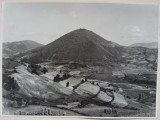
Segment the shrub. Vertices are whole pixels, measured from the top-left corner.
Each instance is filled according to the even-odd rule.
[[[85,81],[87,81],[87,77],[85,77]]]
[[[67,82],[66,85],[66,87],[69,87],[69,82]]]
[[[13,72],[16,73],[18,73],[16,69],[14,68]]]
[[[18,84],[17,84],[16,80],[13,80],[15,79],[9,76],[7,79],[8,79],[6,82],[5,88],[8,90],[18,90],[19,88]]]
[[[63,76],[63,79],[67,79],[67,75],[66,72]]]
[[[84,83],[86,81],[82,79],[81,82],[82,83]]]
[[[63,75],[63,79],[67,79],[67,78],[71,77],[71,75],[66,73]]]
[[[43,68],[43,72],[44,74],[49,71],[44,67]]]
[[[60,80],[60,75],[58,73],[54,78],[54,82],[59,82]]]
[[[37,72],[35,68],[33,68],[31,72],[35,74],[37,74]]]

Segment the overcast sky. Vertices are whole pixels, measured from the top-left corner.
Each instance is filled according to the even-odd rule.
[[[47,44],[55,40],[65,34],[76,29],[83,28],[90,30],[98,34],[103,37],[107,40],[113,41],[122,45],[128,45],[139,42],[153,42],[158,41],[158,5],[146,5],[112,4],[107,3],[103,4],[90,4],[86,3],[82,4],[74,3],[18,3],[4,3],[3,6],[3,42],[9,42],[25,40],[32,40],[43,44]]]

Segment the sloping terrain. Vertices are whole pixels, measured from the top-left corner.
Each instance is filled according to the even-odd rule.
[[[91,31],[84,29],[77,29],[79,30],[75,30],[59,38],[53,42],[45,46],[38,49],[35,49],[25,54],[22,54],[18,56],[19,58],[24,56],[25,57],[24,60],[26,62],[36,62],[46,60],[56,60],[60,61],[64,60],[75,61],[98,61],[96,62],[103,61],[116,61],[121,55],[122,47],[119,45],[110,41],[108,41],[101,37],[95,33]]]
[[[65,98],[70,100],[69,101],[84,99],[88,100],[88,98],[92,99],[93,101],[95,100],[100,103],[108,103],[112,102],[115,104],[112,104],[120,107],[124,107],[127,105],[128,105],[123,96],[117,93],[113,93],[109,91],[106,93],[107,92],[98,85],[91,84],[91,82],[83,82],[81,81],[85,78],[81,77],[71,77],[67,79],[60,82],[55,82],[51,79],[48,77],[36,75],[29,72],[28,71],[26,66],[22,65],[18,67],[16,69],[17,72],[10,75],[11,78],[14,78],[14,83],[16,82],[17,86],[18,84],[18,89],[14,93],[21,96],[22,95],[30,98],[35,97],[40,99],[44,99],[44,98],[49,101],[56,101],[60,103],[58,104],[62,104],[62,102],[58,100],[60,99],[64,99],[62,98],[67,97]],[[66,86],[67,81],[69,84],[69,86]],[[51,74],[54,75],[54,73]],[[5,96],[7,96],[6,93]],[[117,98],[115,97],[118,96]]]
[[[155,116],[156,96],[156,88],[158,53],[158,49],[156,48],[138,47],[140,46],[130,47],[121,46],[115,43],[108,41],[91,31],[84,29],[78,29],[67,34],[59,38],[53,42],[45,46],[40,47],[17,54],[12,58],[3,58],[3,97],[6,101],[3,101],[4,108],[11,109],[11,111],[18,110],[26,111],[33,108],[32,104],[37,106],[32,112],[36,115],[42,106],[54,108],[56,113],[55,107],[59,107],[57,110],[66,111],[68,115],[76,113],[81,116],[85,114],[93,116],[123,116]],[[108,113],[109,111],[114,112],[114,114]],[[65,108],[68,110],[61,110]],[[63,116],[63,113],[59,114]]]
[[[157,74],[157,69],[158,53],[158,49],[154,48],[150,49],[151,48],[139,47],[126,47],[124,52],[123,53],[121,62],[118,64],[114,64],[114,69],[112,72],[113,76],[116,76],[118,81],[118,79],[124,81],[122,82],[126,81],[130,83],[143,84],[149,85],[153,85],[156,86]]]
[[[43,46],[42,45],[42,44],[29,40],[25,40],[23,41],[11,42],[7,42],[3,43],[3,57],[6,57],[16,54],[29,50],[39,47]]]
[[[22,65],[17,68],[17,73],[12,74],[11,76],[12,78],[13,76],[17,83],[20,88],[20,90],[16,92],[20,93],[18,94],[23,94],[30,97],[31,97],[35,96],[33,97],[44,98],[42,97],[46,96],[46,99],[55,100],[63,96],[64,95],[68,95],[72,94],[72,91],[64,87],[59,84],[54,82],[51,80],[47,78],[42,76],[34,75],[28,72],[26,67]]]
[[[158,42],[153,42],[149,43],[136,43],[129,46],[133,47],[140,47],[153,48],[158,48]]]

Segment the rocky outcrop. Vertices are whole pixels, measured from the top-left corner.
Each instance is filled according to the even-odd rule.
[[[122,107],[124,107],[128,105],[128,104],[125,99],[122,95],[115,92],[113,92],[114,98],[114,99],[111,104],[115,106]]]

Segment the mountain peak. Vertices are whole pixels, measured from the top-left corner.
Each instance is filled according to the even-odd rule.
[[[24,40],[22,41],[7,42],[4,42],[3,45],[3,55],[4,57],[8,57],[18,53],[21,52],[22,52],[33,49],[43,46],[43,45],[34,41],[30,40]]]
[[[84,28],[80,28],[78,29],[77,30],[78,31],[90,31]],[[75,30],[75,31],[76,31],[76,30]]]
[[[104,59],[108,61],[111,61],[115,59],[119,58],[121,51],[121,46],[118,45],[113,43],[113,42],[105,40],[104,38],[89,30],[82,28],[75,30],[70,32],[66,34],[49,44],[39,49],[33,51],[34,54],[28,56],[31,56],[29,61],[34,61],[36,62],[40,60],[46,60],[44,59],[51,60],[56,60],[61,61],[59,60],[76,61],[95,61],[99,60],[103,61]]]
[[[77,29],[71,32],[72,33],[82,33],[93,32],[89,30],[84,28],[80,28],[78,29]]]

